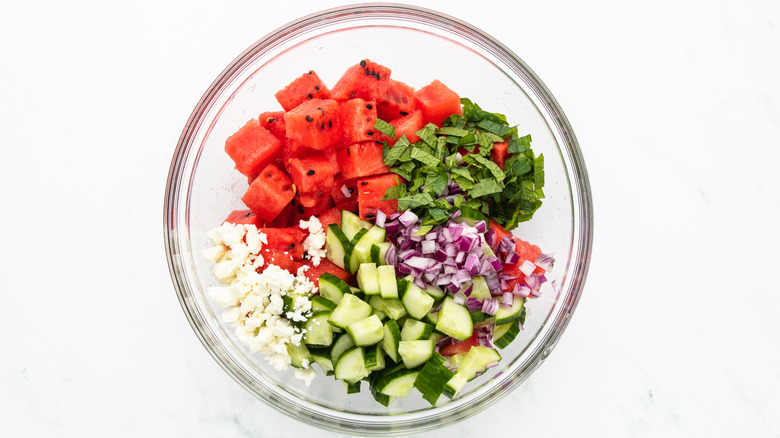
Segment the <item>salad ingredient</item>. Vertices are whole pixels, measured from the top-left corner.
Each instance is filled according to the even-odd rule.
[[[282,145],[278,138],[277,138],[260,124],[257,119],[251,119],[241,128],[227,139],[225,145],[225,152],[233,159],[236,164],[236,169],[244,175],[251,175],[259,173],[263,168],[273,161],[276,157],[280,155],[282,150]]]
[[[294,80],[288,85],[274,95],[276,99],[285,111],[291,111],[305,101],[315,99],[330,99],[330,91],[315,71],[309,71]]]
[[[275,219],[294,198],[294,191],[291,179],[277,167],[273,164],[269,164],[258,175],[251,184],[246,192],[242,197],[242,201],[259,217],[263,220],[269,222]]]

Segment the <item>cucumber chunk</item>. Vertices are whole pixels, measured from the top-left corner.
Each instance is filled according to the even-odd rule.
[[[351,384],[358,382],[369,375],[369,371],[366,369],[364,359],[364,350],[362,347],[354,346],[343,352],[337,361],[334,368],[336,378]]]
[[[344,263],[346,251],[351,245],[350,240],[338,226],[334,224],[329,224],[326,237],[326,258],[341,268],[345,267]]]
[[[401,339],[399,326],[395,320],[391,319],[383,325],[383,337],[381,345],[384,351],[393,362],[399,362],[399,357],[398,350]]]
[[[357,282],[360,289],[367,295],[380,295],[379,276],[376,263],[362,263],[359,267],[357,273]]]
[[[359,254],[355,249],[355,245],[369,230],[364,228],[360,229],[350,242],[350,245],[346,249],[344,257],[344,269],[348,271],[351,275],[358,271],[357,270],[360,263],[358,255]]]
[[[356,296],[349,293],[343,295],[342,299],[331,313],[328,319],[329,323],[345,330],[351,324],[361,320],[369,316],[372,311],[372,307],[367,303]]]
[[[356,346],[369,346],[379,343],[383,338],[384,335],[383,324],[377,315],[372,315],[350,324],[346,328],[347,332],[352,338]]]
[[[352,240],[357,233],[362,229],[369,229],[372,225],[370,222],[362,220],[353,212],[346,210],[341,210],[341,229],[348,240]]]
[[[353,239],[354,243],[354,253],[359,263],[367,263],[371,262],[371,247],[375,244],[385,242],[386,232],[384,228],[374,225],[358,239],[357,236]]]
[[[342,334],[333,344],[331,348],[330,358],[334,365],[336,364],[340,356],[348,349],[354,346],[354,342],[352,339],[352,337],[347,334]]]
[[[313,360],[312,356],[307,348],[302,341],[299,345],[295,345],[291,342],[287,344],[287,350],[291,358],[291,365],[296,368],[307,368],[308,366]]]
[[[473,325],[471,316],[467,307],[457,304],[452,297],[446,297],[443,302],[436,325],[436,330],[442,333],[450,336],[461,341],[465,341],[471,337],[473,332]]]
[[[434,303],[434,299],[419,287],[412,282],[406,279],[399,281],[400,285],[399,295],[401,296],[401,300],[408,314],[413,318],[420,320],[432,309]]]
[[[380,242],[372,245],[371,250],[371,262],[375,263],[378,266],[387,265],[386,256],[388,250],[392,244],[389,242]]]
[[[407,319],[405,322],[401,331],[401,341],[412,340],[422,340],[429,339],[433,330],[433,325],[414,319]]]
[[[322,311],[332,311],[336,307],[336,303],[323,296],[320,294],[311,297],[310,300],[312,305],[311,309],[314,314],[318,313]]]
[[[391,265],[377,266],[379,278],[380,293],[383,298],[399,298],[397,280],[395,273],[395,267]]]
[[[502,325],[507,324],[520,319],[522,312],[524,304],[525,298],[515,296],[513,300],[512,306],[508,309],[504,306],[500,306],[495,316],[495,325]]]
[[[378,378],[375,384],[376,389],[383,394],[393,397],[407,397],[414,387],[414,383],[420,371],[405,368],[402,366],[398,366]]]
[[[344,295],[351,293],[349,285],[340,278],[330,273],[324,273],[319,278],[319,295],[335,304],[339,303]]]
[[[416,368],[424,363],[432,356],[434,345],[432,340],[427,339],[425,340],[420,340],[400,341],[398,348],[399,355],[401,356],[403,363],[407,368]]]
[[[509,345],[517,336],[520,332],[520,328],[519,321],[515,321],[508,324],[497,326],[494,328],[493,343],[496,347],[502,349]]]
[[[307,320],[304,326],[305,332],[303,338],[305,345],[322,346],[330,346],[333,342],[333,334],[332,325],[328,323],[328,318],[332,312],[329,311],[323,311],[315,314]]]
[[[444,390],[446,385],[452,378],[455,374],[445,365],[446,359],[438,353],[433,353],[432,357],[426,361],[413,385],[420,391],[425,400],[434,405]]]
[[[380,345],[374,345],[365,348],[364,354],[364,358],[366,369],[372,372],[384,369],[386,364],[385,359],[385,353]]]
[[[309,351],[312,357],[314,362],[318,364],[323,371],[327,374],[333,372],[334,368],[332,360],[331,361],[330,350],[327,348],[309,348]]]

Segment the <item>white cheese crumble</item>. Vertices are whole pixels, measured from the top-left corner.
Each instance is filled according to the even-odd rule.
[[[214,276],[227,286],[217,286],[208,288],[207,292],[212,301],[224,309],[220,318],[235,327],[236,337],[254,353],[259,352],[280,372],[291,366],[291,359],[287,346],[291,343],[296,346],[300,345],[304,331],[293,326],[290,321],[306,321],[311,312],[311,302],[308,298],[317,292],[316,286],[304,275],[304,266],[294,275],[271,263],[258,273],[265,263],[260,253],[263,244],[268,244],[266,235],[259,232],[254,225],[225,223],[207,233],[214,246],[203,251],[206,260],[215,262],[213,269]],[[315,373],[306,360],[302,369],[296,369],[295,376],[305,381],[308,387]],[[314,218],[317,224],[308,224],[311,233],[320,223]],[[285,296],[290,303],[285,313]]]
[[[322,226],[318,218],[312,215],[309,220],[300,220],[299,225],[300,228],[309,232],[309,234],[303,242],[303,247],[314,266],[319,266],[321,259],[326,257],[326,252],[325,248],[326,240],[326,235]]]

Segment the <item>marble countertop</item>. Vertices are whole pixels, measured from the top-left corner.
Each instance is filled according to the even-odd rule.
[[[507,432],[525,436],[780,436],[780,290],[771,278],[780,263],[780,186],[776,179],[780,148],[780,5],[776,1],[522,2],[510,10],[500,2],[465,3],[436,1],[410,3],[437,9],[482,27],[517,53],[544,81],[566,112],[581,145],[591,179],[595,216],[594,249],[584,294],[566,333],[545,363],[521,387],[488,410],[453,426],[427,433],[425,437],[489,436]],[[2,158],[0,164],[2,273],[6,280],[0,312],[0,423],[5,436],[233,436],[266,437],[337,436],[280,414],[253,397],[230,378],[204,350],[182,312],[168,274],[162,236],[163,189],[174,147],[191,110],[211,82],[240,52],[268,32],[304,14],[343,3],[331,1],[263,2],[141,2],[0,2]]]

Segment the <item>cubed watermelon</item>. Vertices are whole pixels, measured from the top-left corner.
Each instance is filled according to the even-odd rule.
[[[426,125],[421,110],[415,110],[407,115],[390,121],[389,123],[394,126],[396,139],[398,139],[402,136],[405,135],[408,140],[413,143],[419,141],[419,137],[414,133],[421,129]]]
[[[313,149],[322,150],[341,142],[341,132],[339,124],[338,104],[335,100],[321,99],[306,101],[283,115],[286,125],[286,135],[289,140]]]
[[[312,261],[306,261],[302,264],[310,268],[305,270],[304,275],[318,287],[319,285],[319,277],[325,273],[329,273],[345,281],[350,280],[350,274],[346,271],[325,258],[324,257],[316,267]]]
[[[264,227],[280,228],[284,228],[296,225],[298,217],[298,212],[295,203],[295,198],[285,206],[285,207],[273,221],[263,223]]]
[[[293,181],[295,183],[297,191],[304,193],[310,193],[318,191],[329,193],[333,186],[335,172],[329,160],[321,154],[302,158],[291,158],[288,163],[288,168]]]
[[[495,142],[491,151],[491,159],[498,165],[500,169],[504,170],[505,165],[505,161],[507,157],[508,149],[508,142]]]
[[[259,231],[266,235],[268,244],[263,245],[263,248],[289,254],[296,261],[302,260],[304,252],[303,245],[303,241],[306,235],[302,229],[296,226],[282,228],[260,228]]]
[[[296,192],[296,201],[301,208],[297,208],[301,215],[305,214],[306,209],[322,209],[331,200],[329,192],[325,192],[321,190],[317,190],[319,191],[306,193],[302,192]]]
[[[390,168],[385,165],[382,159],[383,151],[383,145],[372,141],[353,144],[338,152],[338,160],[341,168],[341,172],[344,178],[350,179],[379,174],[388,173]]]
[[[286,139],[286,128],[283,116],[284,116],[284,111],[268,111],[260,114],[258,118],[259,123],[270,132],[284,144]]]
[[[259,172],[281,154],[282,148],[281,142],[274,135],[261,125],[257,119],[251,119],[235,133],[226,140],[225,147],[226,152],[234,162],[237,170],[241,173],[248,176]]]
[[[293,182],[287,175],[274,165],[270,164],[264,168],[254,180],[246,192],[242,197],[243,202],[258,216],[263,220],[270,222],[274,220],[294,197]]]
[[[415,110],[414,88],[404,83],[390,78],[388,86],[384,97],[377,105],[378,117],[383,120],[388,121],[410,114]]]
[[[314,71],[310,71],[297,78],[284,88],[276,93],[275,97],[285,111],[290,111],[305,101],[315,99],[330,99],[330,92],[318,75]]]
[[[304,202],[310,205],[302,208],[303,212],[296,216],[298,220],[302,219],[307,220],[312,216],[317,216],[330,209],[334,206],[332,199],[327,193],[320,197],[319,197],[315,193],[311,194],[301,194],[299,200],[299,204],[303,204]],[[310,203],[309,199],[314,199]]]
[[[322,226],[326,233],[328,229],[328,225],[334,224],[340,227],[341,225],[341,208],[333,207],[317,215],[318,218]]]
[[[381,200],[388,188],[398,185],[398,183],[403,181],[401,177],[392,173],[382,175],[372,176],[360,179],[357,184],[359,213],[360,218],[366,220],[374,219],[377,211],[381,209],[388,216],[397,211],[398,204],[396,199],[383,201]]]
[[[338,179],[334,182],[334,186],[331,192],[331,196],[336,207],[341,210],[347,210],[355,213],[358,211],[357,196],[357,180],[353,179],[346,179],[342,177]]]
[[[421,110],[426,123],[433,123],[438,126],[442,126],[442,122],[449,116],[453,114],[462,114],[462,110],[459,95],[438,80],[434,80],[432,83],[414,92],[417,108]]]
[[[299,268],[304,264],[304,260],[294,260],[292,256],[286,251],[267,247],[263,247],[260,252],[260,255],[263,256],[264,262],[263,269],[267,268],[271,264],[275,265],[289,272],[294,275],[296,275]]]
[[[250,210],[233,210],[223,222],[224,223],[241,224],[254,225],[257,227],[261,227],[263,222],[257,215]]]
[[[358,98],[370,101],[380,101],[384,99],[389,82],[391,71],[390,69],[367,59],[363,59],[360,63],[348,68],[331,90],[331,95],[333,99],[341,101]]]
[[[377,118],[377,110],[374,102],[358,98],[340,102],[339,109],[340,120],[343,138],[343,145],[349,145],[355,143],[375,140],[379,137],[379,133],[374,128],[374,124]]]

